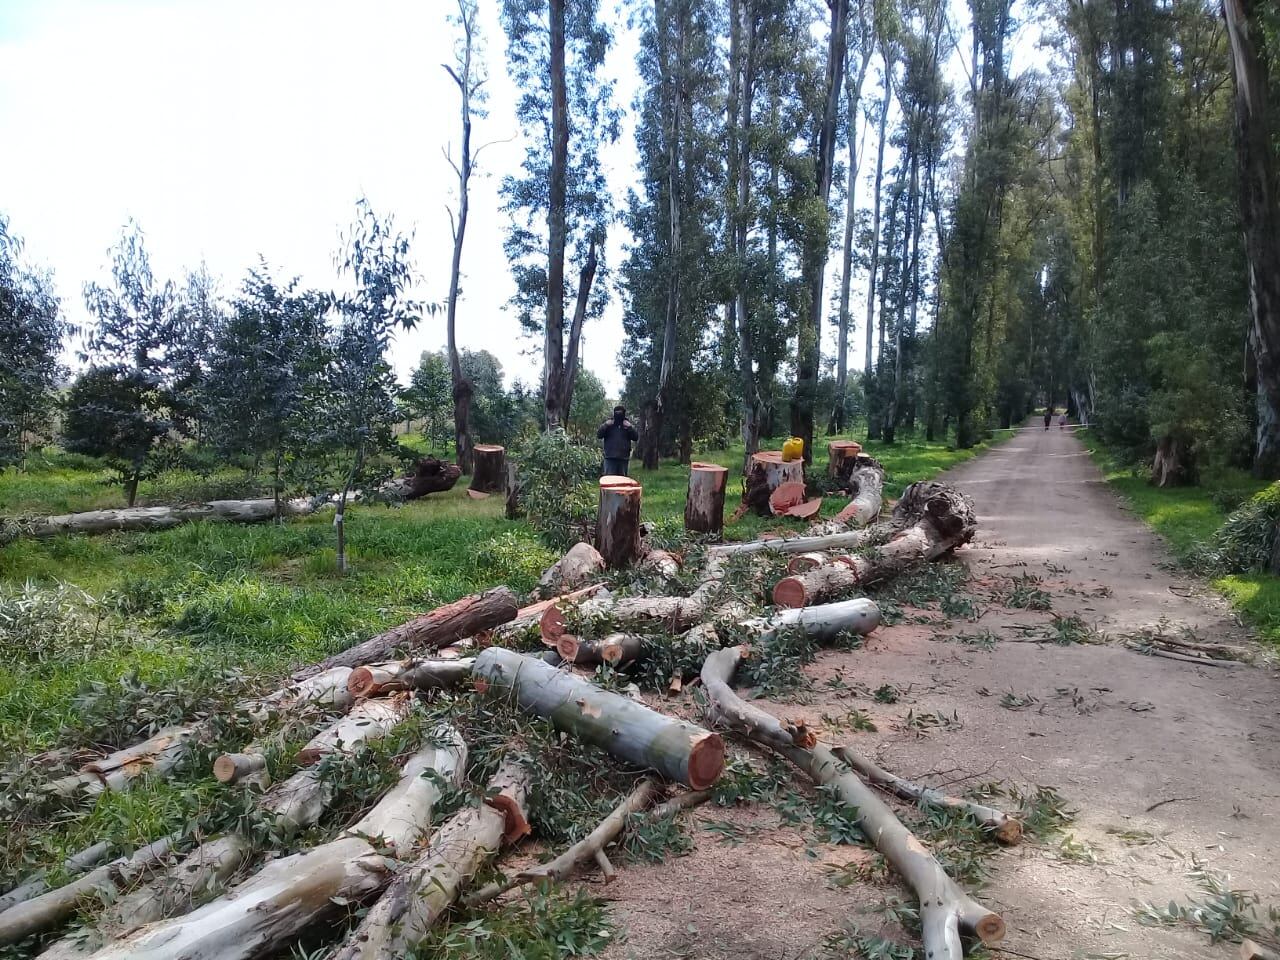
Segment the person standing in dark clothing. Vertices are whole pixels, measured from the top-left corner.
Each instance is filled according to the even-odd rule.
[[[603,454],[602,475],[627,476],[632,447],[632,443],[638,440],[638,432],[626,416],[625,408],[620,405],[614,408],[612,419],[604,422],[597,431],[597,437],[603,441]]]

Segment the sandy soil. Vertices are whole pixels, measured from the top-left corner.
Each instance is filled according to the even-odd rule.
[[[978,895],[1006,917],[1008,953],[1039,958],[1234,958],[1237,948],[1181,928],[1139,926],[1132,901],[1183,902],[1199,893],[1187,875],[1195,860],[1230,874],[1232,884],[1280,905],[1280,676],[1271,665],[1219,669],[1143,656],[1119,645],[1115,638],[1162,622],[1193,627],[1202,638],[1252,643],[1222,602],[1172,567],[1157,537],[1122,509],[1075,437],[1056,428],[1022,430],[1013,439],[947,476],[975,499],[981,520],[978,540],[961,554],[982,614],[976,622],[918,623],[939,613],[908,609],[904,623],[877,631],[861,651],[824,653],[810,669],[815,681],[811,703],[764,705],[781,715],[837,716],[856,706],[873,716],[879,732],[838,734],[897,773],[940,784],[996,781],[1055,787],[1079,813],[1069,835],[1096,855],[1094,864],[1065,859],[1057,842],[1031,842],[993,857],[990,882]],[[890,932],[878,909],[887,900],[912,896],[892,882],[835,888],[828,883],[828,867],[867,855],[855,848],[818,844],[811,826],[785,827],[769,806],[696,812],[694,853],[657,866],[629,866],[606,891],[622,936],[608,953],[615,958],[803,958],[823,956],[823,939],[851,919],[868,932]],[[1062,647],[1016,641],[1019,625],[1046,623],[1052,614],[1007,609],[997,598],[1013,576],[1041,577],[1056,614],[1080,616],[1112,642]],[[954,723],[920,732],[903,724],[908,711],[948,714]],[[1000,639],[989,649],[941,641],[943,636],[986,630]],[[705,828],[713,820],[732,820],[747,838],[734,846]],[[876,703],[866,692],[889,682],[905,691],[895,704]],[[1035,699],[1019,710],[1000,706],[1005,692]],[[837,674],[860,692],[834,691],[824,681]]]

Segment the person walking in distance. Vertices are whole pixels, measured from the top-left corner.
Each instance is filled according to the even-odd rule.
[[[1060,415],[1059,424],[1060,430],[1065,428],[1067,421],[1067,415],[1065,412]]]
[[[1047,406],[1044,416],[1044,428],[1047,432],[1049,430],[1052,422],[1053,409],[1051,406]]]
[[[633,441],[638,441],[638,431],[626,417],[626,410],[621,404],[614,408],[612,419],[604,422],[597,431],[597,438],[603,441],[603,454],[602,475],[627,476]]]

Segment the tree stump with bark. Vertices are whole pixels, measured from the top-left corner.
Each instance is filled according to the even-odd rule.
[[[521,502],[523,491],[523,486],[520,479],[517,465],[509,459],[506,463],[505,478],[505,515],[507,519],[518,519],[523,516],[523,509]]]
[[[724,519],[724,509],[727,485],[728,468],[715,464],[696,462],[691,464],[684,518],[685,530],[716,535],[722,534]]]
[[[804,484],[804,461],[800,460],[784,461],[781,451],[761,451],[751,455],[746,468],[743,501],[744,506],[762,516],[771,516],[770,498],[778,487],[789,482]]]
[[[600,479],[600,497],[596,539],[598,552],[604,557],[607,569],[622,569],[636,561],[641,556],[641,527],[640,516],[642,489],[639,483],[626,477],[607,476]]]
[[[473,450],[474,462],[472,480],[469,489],[478,493],[492,494],[504,491],[507,476],[505,448],[499,445],[477,444]]]
[[[850,461],[856,459],[861,452],[863,446],[855,441],[845,440],[836,440],[828,443],[829,460],[828,465],[828,476],[833,479],[841,479],[847,475],[849,468],[845,465]]]

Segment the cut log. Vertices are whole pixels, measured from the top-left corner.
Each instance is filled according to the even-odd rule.
[[[469,677],[475,658],[459,658],[452,659],[395,661],[354,668],[348,681],[348,689],[354,698],[367,698],[404,690],[420,690],[445,689],[459,685]]]
[[[245,500],[218,500],[197,504],[110,509],[36,518],[12,518],[5,521],[6,538],[47,538],[64,534],[90,535],[121,531],[133,532],[163,530],[201,520],[216,520],[241,523],[257,523],[275,519],[275,501],[271,498]],[[283,516],[304,516],[316,512],[316,504],[310,498],[300,498],[280,502]]]
[[[508,762],[490,782],[483,805],[465,807],[434,833],[423,855],[398,876],[331,960],[397,960],[409,956],[484,864],[499,850],[503,843],[518,839],[526,822],[523,811],[530,778],[527,768]]]
[[[820,512],[823,502],[823,498],[815,498],[815,499],[795,504],[785,510],[783,515],[797,519],[806,520],[810,520]]]
[[[762,516],[771,516],[770,498],[775,490],[784,482],[796,482],[804,485],[804,464],[802,459],[788,461],[783,460],[781,451],[761,451],[751,455],[746,465],[743,501],[744,506]]]
[[[890,532],[886,525],[877,525],[869,528],[858,530],[843,529],[837,532],[814,536],[780,537],[716,546],[710,549],[712,556],[724,557],[770,551],[787,554],[842,549],[853,549],[874,542],[877,534],[886,535]]]
[[[885,470],[876,459],[865,456],[856,456],[847,462],[847,473],[840,474],[842,482],[852,495],[851,502],[835,517],[836,521],[857,527],[865,526],[875,520],[881,512]]]
[[[327,754],[340,752],[349,753],[361,743],[382,738],[407,717],[412,709],[412,700],[406,697],[391,697],[363,701],[335,723],[312,738],[297,754],[297,763],[301,766],[309,766],[316,763]]]
[[[596,543],[608,569],[622,569],[633,563],[641,554],[640,520],[642,489],[640,483],[625,477],[606,476],[601,478]]]
[[[666,717],[626,697],[603,690],[586,680],[507,649],[492,647],[478,655],[474,671],[478,688],[513,694],[520,708],[550,720],[556,728],[588,743],[599,745],[616,757],[646,769],[653,769],[668,779],[700,790],[716,782],[724,766],[724,749],[720,736],[692,724]]]
[[[90,781],[84,785],[84,791],[90,795],[108,791],[128,790],[138,779],[151,774],[162,776],[170,772],[187,756],[190,749],[189,740],[199,732],[195,726],[180,726],[163,729],[145,741],[86,764],[81,769],[81,774],[96,777],[96,782]]]
[[[685,529],[694,532],[716,535],[720,535],[723,530],[728,471],[727,467],[709,463],[693,462],[691,466],[684,516]]]
[[[499,587],[480,594],[469,596],[445,605],[328,658],[320,663],[303,668],[293,675],[293,680],[302,680],[336,667],[352,667],[389,660],[397,649],[429,649],[448,645],[513,620],[518,612],[519,604],[515,594],[506,587]]]
[[[226,895],[184,916],[152,924],[112,943],[94,956],[100,960],[245,960],[282,951],[299,933],[322,926],[326,919],[342,912],[341,903],[367,901],[381,892],[392,880],[398,864],[392,855],[410,852],[420,833],[430,825],[433,808],[441,794],[440,782],[459,784],[467,753],[460,737],[452,730],[444,742],[429,744],[412,757],[404,767],[399,783],[365,816],[339,838],[301,853],[277,859]],[[433,770],[439,777],[425,775]]]
[[[564,556],[545,571],[539,581],[537,595],[544,598],[558,596],[578,589],[598,578],[604,573],[606,566],[604,557],[590,543],[580,542],[571,547]]]
[[[641,568],[655,571],[663,580],[674,580],[678,578],[681,567],[680,559],[674,554],[668,551],[659,549],[650,549],[645,552],[640,562]]]
[[[581,666],[594,666],[604,662],[600,646],[596,641],[582,640],[574,636],[566,634],[560,637],[556,642],[554,648],[563,661]]]
[[[643,638],[637,635],[624,633],[612,633],[600,640],[598,645],[602,661],[614,668],[618,669],[632,662],[639,657],[643,646]]]
[[[379,488],[380,493],[406,500],[414,500],[436,492],[442,492],[452,489],[461,475],[461,469],[455,464],[432,457],[424,457],[417,461],[412,472],[404,477],[388,481]]]
[[[657,794],[656,784],[647,778],[640,781],[615,809],[585,837],[572,845],[552,860],[521,871],[501,881],[489,884],[466,899],[466,905],[473,909],[519,886],[548,880],[557,883],[562,882],[580,865],[604,855],[604,849],[621,834],[631,816],[645,809]],[[607,857],[601,865],[608,883],[611,878],[612,866],[605,867],[608,862]]]
[[[863,447],[855,441],[845,440],[837,440],[828,442],[828,476],[832,479],[842,481],[846,478],[850,469],[847,463],[857,458]]]
[[[1260,944],[1250,939],[1246,938],[1241,941],[1240,956],[1241,960],[1280,960],[1280,951]]]
[[[857,598],[799,609],[780,610],[768,616],[742,621],[741,628],[759,641],[767,639],[782,629],[798,627],[817,643],[829,643],[845,632],[864,635],[874,631],[882,621],[878,605],[871,599]]]
[[[907,509],[916,508],[916,521],[868,556],[846,555],[837,557],[825,564],[784,578],[777,583],[773,591],[774,604],[785,607],[802,607],[834,597],[860,586],[867,586],[889,579],[912,567],[947,555],[971,540],[977,526],[971,501],[951,488],[934,483],[935,491],[918,491]],[[904,494],[905,501],[914,488],[922,486],[917,483]],[[897,511],[905,509],[900,501]]]
[[[775,516],[785,514],[792,508],[805,502],[806,490],[804,482],[787,481],[778,485],[771,493],[769,499],[770,512]]]
[[[845,746],[831,747],[832,754],[857,772],[863,780],[902,799],[957,811],[971,816],[1001,844],[1012,845],[1019,843],[1023,833],[1023,825],[1019,820],[994,807],[961,798],[953,797],[888,772],[869,759]]]
[[[478,444],[473,447],[474,462],[472,479],[469,490],[489,494],[504,492],[507,473],[505,448],[499,445]]]
[[[97,893],[125,889],[140,878],[144,873],[163,861],[172,848],[174,840],[170,837],[156,841],[137,850],[134,854],[97,867],[68,883],[17,904],[0,914],[0,946],[12,944],[61,924],[73,915],[82,899]]]
[[[49,889],[46,872],[42,870],[29,877],[17,886],[0,896],[0,914],[12,907],[42,894]],[[62,872],[69,877],[78,876],[105,860],[111,849],[108,842],[101,841],[66,858],[62,865]]]
[[[789,561],[787,567],[788,573],[800,573],[831,563],[832,557],[824,553],[814,551],[795,555]]]

